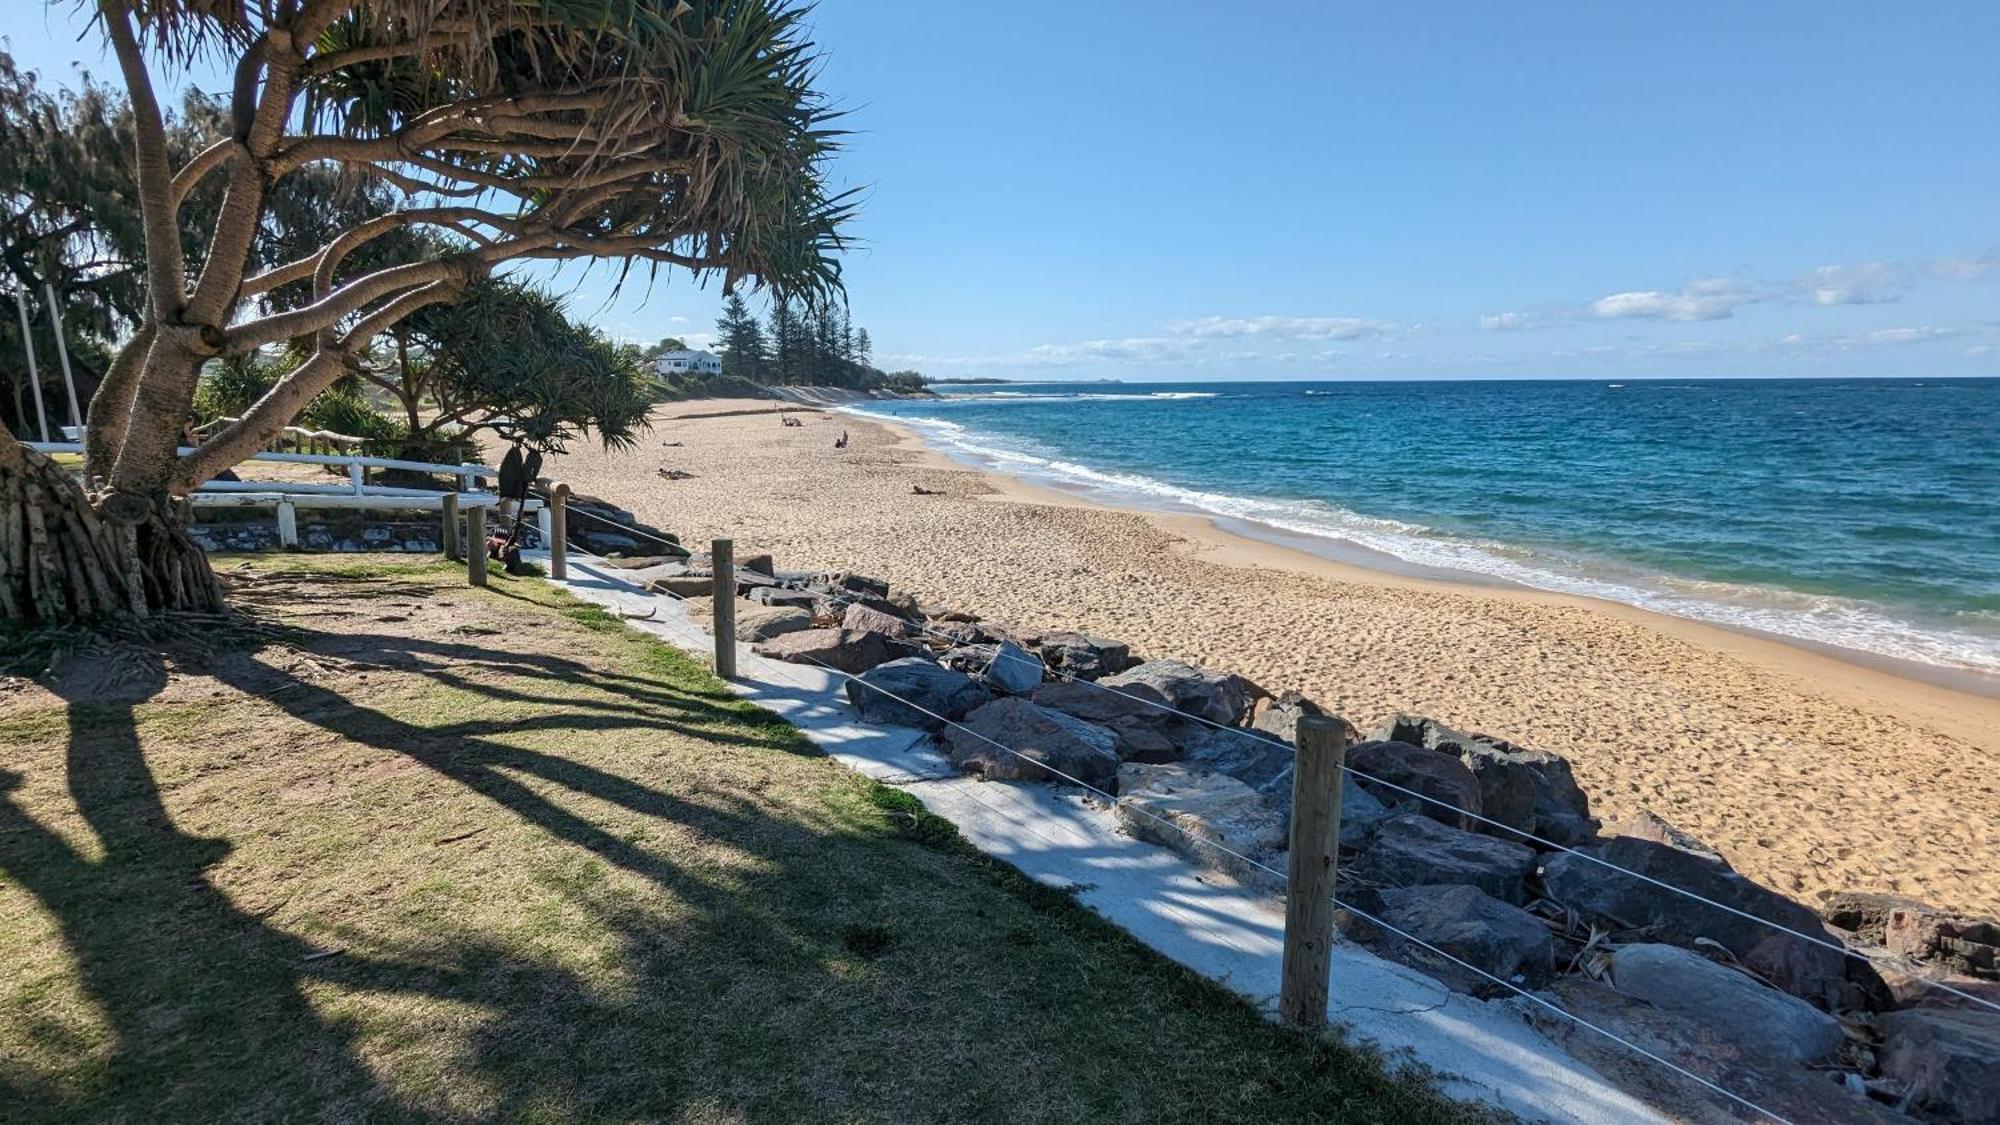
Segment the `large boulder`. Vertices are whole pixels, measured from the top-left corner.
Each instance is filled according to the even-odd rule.
[[[1029,695],[1043,680],[1044,664],[1041,658],[1010,641],[1001,641],[994,647],[994,654],[983,670],[982,679],[996,690],[1015,695]]]
[[[1245,783],[1222,774],[1175,765],[1130,764],[1118,768],[1117,818],[1133,836],[1171,848],[1204,865],[1221,870],[1249,883],[1270,884],[1276,876],[1258,865],[1283,870],[1274,855],[1286,846],[1286,830],[1279,811]]]
[[[916,656],[887,661],[848,681],[844,688],[849,699],[864,720],[936,731],[990,700],[990,693],[980,684],[925,657]]]
[[[914,631],[910,622],[899,616],[860,604],[849,604],[842,610],[840,619],[843,629],[878,633],[893,639],[908,638]]]
[[[1535,852],[1525,846],[1464,831],[1417,814],[1401,814],[1382,823],[1354,866],[1355,876],[1383,887],[1399,887],[1444,884],[1467,884],[1508,903],[1523,904],[1526,900],[1525,880],[1535,865]]]
[[[1658,1063],[1633,1051],[1627,1043],[1674,1062],[1727,1090],[1740,1092],[1782,1120],[1829,1125],[1910,1125],[1910,1119],[1843,1086],[1824,1070],[1808,1069],[1768,1051],[1743,1048],[1704,1021],[1688,1018],[1622,994],[1606,983],[1578,973],[1558,976],[1540,993],[1544,1001],[1592,1026],[1582,1025],[1525,997],[1507,1001],[1541,1034],[1621,1088],[1639,1093],[1662,1118],[1678,1121],[1751,1121],[1765,1118],[1719,1095],[1663,1073]],[[1626,1043],[1616,1042],[1602,1032],[1612,1033]]]
[[[1390,888],[1380,892],[1382,920],[1413,937],[1501,979],[1534,989],[1549,979],[1555,971],[1555,946],[1547,925],[1518,907],[1499,900],[1472,885],[1454,884]],[[1462,968],[1444,962],[1445,979],[1470,992],[1476,984]]]
[[[1292,747],[1269,734],[1244,728],[1221,729],[1192,724],[1182,738],[1180,760],[1185,764],[1226,774],[1261,792],[1289,792],[1296,753]]]
[[[977,772],[990,779],[1075,780],[1102,789],[1113,785],[1119,762],[1116,736],[1109,730],[1017,697],[1007,697],[985,704],[969,713],[961,725],[948,729],[942,738],[949,759],[961,769]]]
[[[1876,1056],[1883,1075],[1903,1085],[1915,1105],[1943,1120],[1971,1125],[2000,1125],[2000,1015],[1986,1010],[1917,1009],[1887,1013],[1873,1020],[1884,1041]]]
[[[1098,681],[1108,686],[1131,690],[1133,694],[1162,703],[1184,713],[1197,716],[1222,725],[1234,725],[1246,716],[1252,698],[1253,686],[1240,677],[1170,660],[1152,660]]]
[[[1408,743],[1389,741],[1367,741],[1355,745],[1347,751],[1346,764],[1360,776],[1361,785],[1391,807],[1406,806],[1438,821],[1471,831],[1480,823],[1470,815],[1482,812],[1480,786],[1468,768],[1455,758]],[[1425,801],[1411,795],[1412,791],[1431,799]]]
[[[1120,758],[1153,763],[1171,762],[1179,757],[1181,738],[1198,724],[1133,695],[1089,683],[1058,680],[1044,683],[1033,691],[1033,702],[1110,729],[1118,736]]]
[[[1830,1010],[1865,1006],[1870,995],[1879,995],[1884,987],[1872,970],[1839,950],[1839,942],[1811,910],[1697,853],[1636,837],[1616,837],[1600,845],[1548,857],[1541,871],[1545,896],[1614,931],[1641,931],[1649,938],[1692,948],[1703,938],[1719,944],[1745,966],[1795,996]],[[1832,950],[1795,935],[1805,935],[1833,945]],[[1666,889],[1677,888],[1699,898]]]
[[[755,647],[756,652],[769,658],[801,664],[827,667],[842,672],[858,674],[887,661],[895,655],[883,635],[873,632],[831,628],[791,632],[773,638]]]
[[[1429,718],[1398,713],[1380,725],[1371,737],[1376,740],[1408,743],[1458,758],[1477,779],[1481,796],[1481,814],[1506,826],[1562,846],[1579,846],[1596,841],[1600,822],[1590,816],[1587,796],[1576,783],[1568,761],[1558,755],[1527,748],[1484,734],[1460,732]]]
[[[1815,1063],[1833,1053],[1845,1039],[1839,1022],[1810,1004],[1772,988],[1739,971],[1718,964],[1688,950],[1666,944],[1646,943],[1621,946],[1611,957],[1611,982],[1619,992],[1701,1023],[1748,1052],[1768,1052],[1801,1064]]]
[[[1125,671],[1133,664],[1130,647],[1123,643],[1079,632],[1056,632],[1043,635],[1039,649],[1042,659],[1060,674],[1090,681]]]
[[[739,641],[750,643],[762,642],[785,634],[813,628],[813,617],[809,611],[793,607],[749,605],[738,607],[734,633]]]

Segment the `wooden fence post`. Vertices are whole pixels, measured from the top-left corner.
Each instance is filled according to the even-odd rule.
[[[1288,894],[1279,1005],[1280,1019],[1301,1029],[1316,1030],[1325,1027],[1329,988],[1341,806],[1342,774],[1350,727],[1341,720],[1327,716],[1306,716],[1298,722],[1288,877]]]
[[[459,520],[459,495],[453,491],[442,495],[441,500],[442,532],[441,541],[445,558],[449,561],[455,561],[460,557]]]
[[[474,586],[487,586],[487,554],[485,528],[485,507],[481,505],[468,507],[465,511],[467,528],[467,557],[468,580]]]
[[[275,505],[276,527],[280,546],[287,549],[296,549],[299,545],[296,510],[296,506],[289,501],[281,500]]]
[[[736,677],[735,599],[736,584],[732,540],[716,538],[711,545],[713,584],[713,606],[712,621],[714,634],[716,675],[726,680]]]
[[[566,580],[567,531],[566,504],[571,490],[565,482],[554,482],[546,491],[546,510],[549,515],[549,525],[550,575],[555,580]]]

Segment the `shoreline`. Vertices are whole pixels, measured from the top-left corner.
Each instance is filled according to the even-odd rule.
[[[548,472],[697,542],[728,536],[742,555],[771,552],[781,567],[846,569],[877,576],[923,600],[1029,629],[1078,629],[1126,641],[1139,651],[1239,673],[1273,693],[1297,689],[1365,730],[1399,710],[1565,755],[1607,826],[1648,811],[1707,841],[1749,877],[1809,903],[1822,891],[1863,890],[1907,894],[1970,913],[2000,914],[2000,699],[1770,637],[1577,594],[1395,574],[1244,535],[1204,514],[1125,509],[953,460],[912,429],[872,416],[799,410],[804,426],[783,427],[770,415],[724,413],[741,402],[670,403],[655,411],[652,434],[633,451],[576,448]]]
[[[1004,483],[998,486],[1035,502],[1075,503],[1152,519],[1185,531],[1183,520],[1200,521],[1214,535],[1231,542],[1273,548],[1284,553],[1294,568],[1306,559],[1342,568],[1334,577],[1356,581],[1367,575],[1435,584],[1468,592],[1503,590],[1535,594],[1637,613],[1653,623],[1689,623],[1731,635],[1764,640],[1856,667],[1939,688],[2000,700],[2000,672],[1884,653],[1759,626],[1659,608],[1585,591],[1554,588],[1477,570],[1414,561],[1335,535],[1289,530],[1246,517],[1220,514],[1191,506],[1151,505],[1140,499],[1095,493],[1089,484],[1033,480],[984,461],[977,456],[934,443],[921,428],[891,416],[866,412],[860,403],[833,407],[835,413],[880,425],[896,434],[901,442],[937,458],[951,468],[983,474]]]
[[[1472,596],[1504,596],[1610,614],[1785,671],[1867,690],[1908,706],[1912,696],[1936,692],[1937,721],[1949,723],[1964,706],[1991,713],[1965,733],[1985,737],[2000,735],[2000,676],[1884,656],[1752,628],[1724,625],[1588,595],[1544,590],[1494,576],[1409,563],[1384,554],[1384,565],[1373,566],[1312,550],[1312,537],[1272,529],[1269,537],[1248,531],[1249,522],[1199,512],[1176,512],[1124,505],[1017,477],[997,469],[961,460],[927,442],[919,429],[881,417],[837,412],[891,433],[898,446],[919,452],[937,468],[980,474],[993,490],[995,499],[1034,504],[1071,505],[1138,517],[1202,545],[1209,561],[1250,568],[1271,567],[1348,582],[1421,588]],[[1377,554],[1356,544],[1354,554]],[[1246,524],[1245,531],[1224,526],[1230,522]]]

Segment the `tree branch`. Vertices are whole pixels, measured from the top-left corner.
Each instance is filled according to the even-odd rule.
[[[480,223],[510,234],[518,233],[519,224],[504,216],[480,208],[450,207],[402,210],[368,220],[343,233],[332,243],[318,251],[245,279],[239,292],[242,297],[254,296],[285,285],[312,278],[333,247],[349,239],[356,239],[338,252],[342,258],[368,242],[406,226],[436,225],[464,233],[458,223]]]
[[[318,395],[346,373],[345,358],[352,348],[375,337],[420,308],[455,299],[463,283],[455,278],[436,281],[405,293],[365,317],[344,335],[336,348],[320,348],[305,363],[284,377],[235,421],[178,462],[175,475],[178,488],[189,491],[252,455],[279,433]]]
[[[444,258],[388,267],[355,279],[306,306],[254,320],[236,327],[229,332],[223,354],[232,356],[248,354],[265,345],[328,328],[365,305],[400,290],[435,282],[464,267]]]
[[[206,176],[224,163],[235,150],[234,138],[225,138],[215,142],[187,162],[174,176],[172,182],[172,202],[176,209],[184,202],[189,192]]]
[[[132,25],[130,5],[113,0],[100,0],[99,10],[121,69],[133,113],[137,165],[138,199],[147,258],[148,289],[151,318],[160,322],[178,316],[184,293],[185,271],[175,206],[164,121],[145,60]]]

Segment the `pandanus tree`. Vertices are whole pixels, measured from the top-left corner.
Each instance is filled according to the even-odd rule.
[[[849,199],[826,188],[826,162],[835,146],[801,7],[780,0],[97,0],[93,14],[115,57],[131,106],[135,206],[143,229],[145,285],[142,319],[112,361],[88,410],[82,482],[11,438],[0,438],[0,611],[16,620],[57,621],[221,608],[221,592],[204,557],[177,522],[174,499],[262,448],[321,391],[355,370],[370,342],[424,308],[450,302],[509,262],[611,258],[627,269],[681,269],[816,302],[835,293]],[[258,268],[251,254],[278,183],[331,168],[381,179],[398,195],[395,209],[346,227],[294,259]],[[235,61],[225,135],[181,163],[173,160],[153,70],[220,54]],[[283,347],[298,360],[241,418],[188,453],[177,448],[203,365]],[[220,190],[204,252],[190,256],[181,241],[180,209],[213,184]],[[435,235],[435,251],[386,265],[360,251],[379,240],[420,229]],[[303,300],[270,299],[304,287]]]
[[[456,301],[420,309],[382,338],[372,361],[363,364],[362,378],[395,397],[403,410],[407,451],[413,456],[465,443],[480,431],[544,452],[560,452],[587,427],[607,448],[631,448],[657,395],[650,368],[632,349],[619,347],[594,327],[572,320],[561,299],[538,287],[507,279],[474,281]]]

